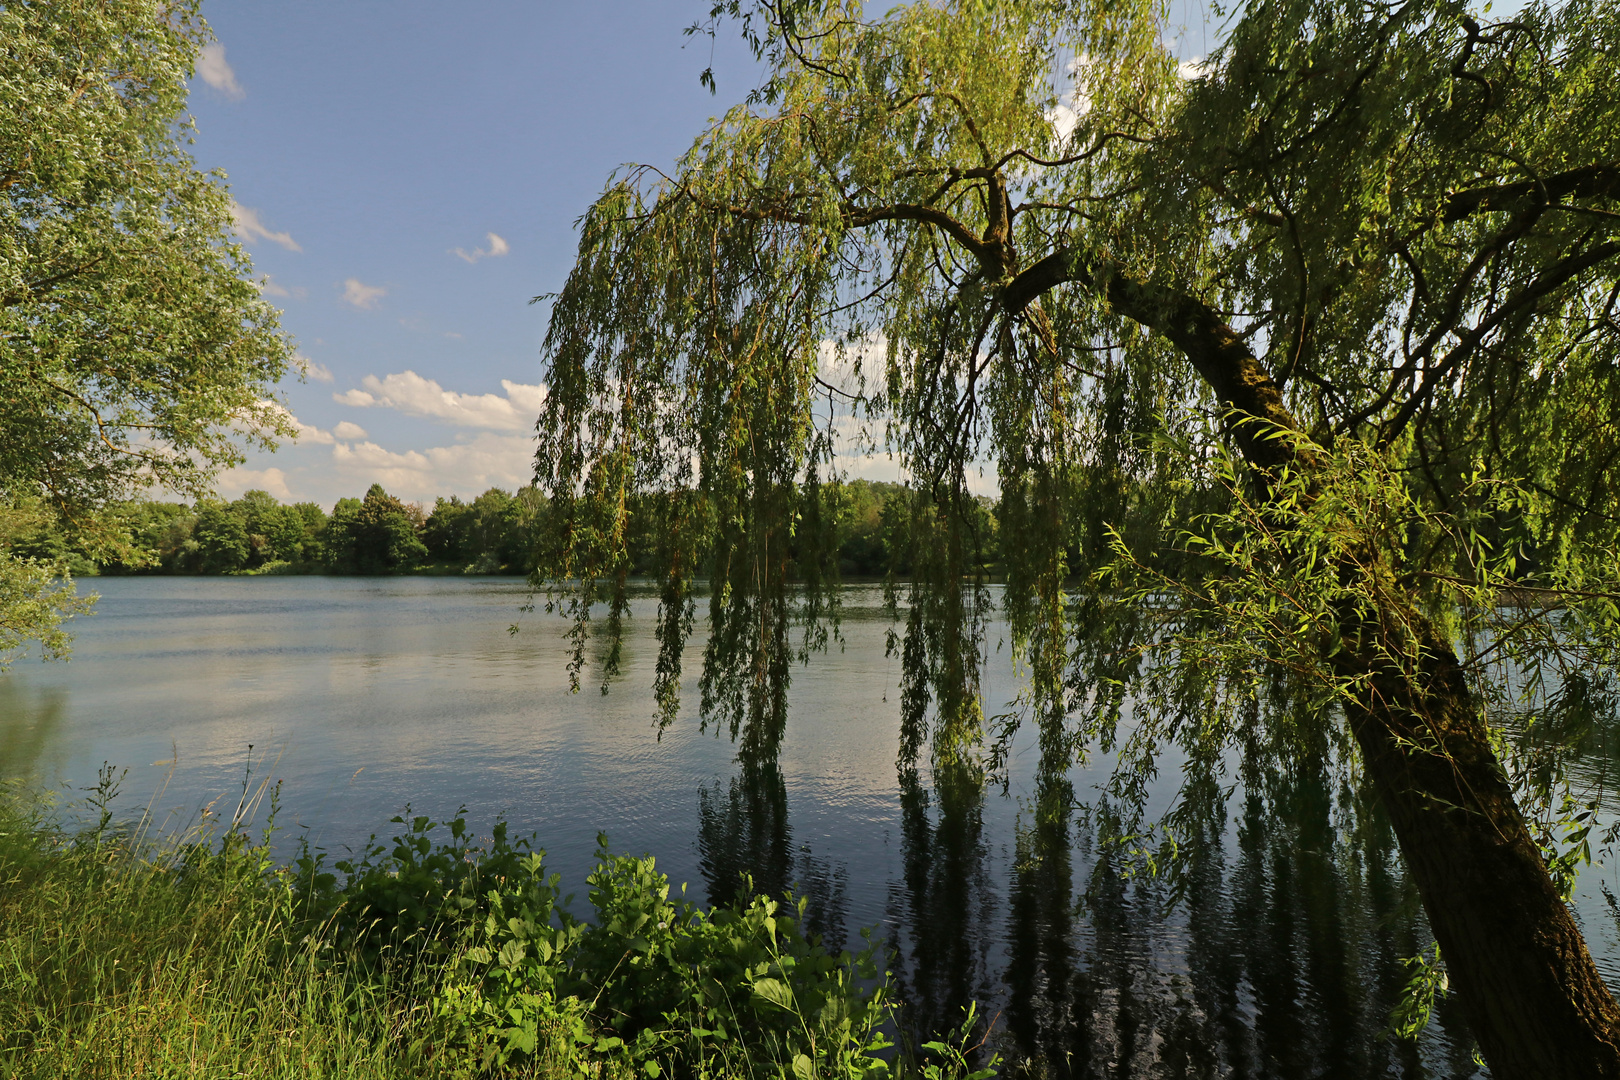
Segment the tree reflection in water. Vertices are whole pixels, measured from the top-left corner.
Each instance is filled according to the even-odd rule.
[[[67,753],[61,736],[67,696],[60,687],[31,691],[4,677],[0,677],[0,779],[26,779],[38,783],[46,781],[59,770]]]
[[[988,865],[989,848],[984,832],[984,787],[969,778],[950,775],[936,776],[932,798],[914,770],[906,769],[900,775],[900,803],[902,819],[903,881],[890,884],[887,908],[896,998],[903,1003],[900,1020],[913,1044],[960,1023],[964,1008],[970,1004],[996,1001],[1000,974],[993,962],[997,900]]]
[[[1395,1042],[1384,1031],[1407,974],[1401,963],[1432,941],[1388,829],[1369,796],[1337,781],[1326,770],[1270,780],[1229,813],[1211,813],[1174,874],[1156,879],[1130,875],[1123,860],[1097,844],[1088,817],[1071,811],[1066,786],[1022,809],[1007,870],[986,833],[984,788],[970,781],[928,783],[909,771],[900,777],[903,869],[886,902],[891,964],[905,1034],[913,1043],[959,1023],[965,1006],[977,1002],[1007,1076],[1060,1078],[1239,1077],[1267,1078],[1466,1077],[1475,1073],[1463,1018],[1443,999],[1418,1046]],[[806,896],[808,928],[833,946],[847,939],[847,868],[794,844],[783,774],[768,764],[743,766],[724,789],[719,783],[700,792],[699,855],[711,903],[732,899],[747,873],[759,891]]]
[[[1041,808],[1019,827],[1010,889],[1006,1021],[1001,1047],[1015,1075],[1054,1077],[1457,1077],[1474,1075],[1470,1040],[1460,1015],[1443,1000],[1419,1047],[1393,1041],[1384,1031],[1407,974],[1400,962],[1432,940],[1398,861],[1392,836],[1369,797],[1334,785],[1321,772],[1272,782],[1264,793],[1248,797],[1231,832],[1222,813],[1194,840],[1176,874],[1159,880],[1128,876],[1120,858],[1098,851],[1085,824],[1062,809]]]
[[[847,867],[815,855],[806,844],[794,850],[784,779],[775,761],[762,764],[744,763],[723,793],[717,780],[713,788],[699,789],[699,863],[712,905],[731,902],[750,880],[754,891],[781,898],[789,894],[807,899],[806,930],[822,937],[835,954],[847,937]]]

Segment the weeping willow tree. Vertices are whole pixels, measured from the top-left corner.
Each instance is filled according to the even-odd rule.
[[[709,631],[699,680],[703,717],[766,756],[782,737],[791,667],[836,631],[832,516],[840,454],[885,445],[911,476],[911,578],[894,589],[902,666],[902,768],[929,756],[937,779],[994,770],[1016,723],[1036,727],[1049,790],[1080,755],[1111,754],[1118,835],[1142,835],[1146,787],[1171,752],[1187,775],[1161,836],[1193,831],[1228,787],[1331,755],[1352,759],[1387,813],[1485,1057],[1498,1076],[1620,1076],[1620,1014],[1566,908],[1572,853],[1557,825],[1578,822],[1552,732],[1612,702],[1617,616],[1620,288],[1619,9],[1608,3],[1533,4],[1506,22],[1456,3],[1281,0],[1240,11],[1207,58],[1179,63],[1153,2],[916,4],[868,21],[859,3],[724,5],[769,67],[761,88],[702,135],[673,171],[625,169],[582,218],[578,261],[552,308],[537,476],[553,503],[539,576],[574,617],[576,676],[601,618],[607,678],[616,668],[632,513],[659,515],[658,707],[666,723],[678,706],[683,650],[706,588]],[[1000,486],[1001,604],[1029,691],[1002,723],[987,721],[977,685],[990,597],[976,571],[982,524],[972,486],[991,474]]]

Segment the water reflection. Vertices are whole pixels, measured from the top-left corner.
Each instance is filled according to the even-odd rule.
[[[57,769],[63,756],[60,736],[67,702],[67,692],[59,687],[50,686],[34,689],[0,677],[0,778],[27,778],[36,782],[46,782]]]
[[[968,1004],[994,1001],[997,972],[991,958],[999,936],[996,925],[997,894],[987,865],[989,850],[984,823],[984,789],[974,776],[938,775],[931,790],[912,769],[906,769],[899,776],[904,876],[889,887],[888,911],[897,998],[906,1004],[900,1020],[913,1042],[959,1024]]]
[[[781,898],[791,894],[806,900],[805,928],[811,936],[821,936],[835,953],[847,938],[848,866],[817,855],[805,844],[794,850],[784,777],[776,761],[761,764],[743,763],[723,793],[718,782],[700,790],[698,844],[700,866],[711,904],[730,903],[751,884],[754,891]]]
[[[1234,831],[1215,827],[1197,841],[1174,880],[1131,878],[1115,858],[1095,852],[1084,828],[1062,813],[1039,813],[1018,831],[1009,907],[1006,1028],[1000,1043],[1013,1075],[1048,1077],[1259,1077],[1472,1076],[1471,1043],[1461,1018],[1445,1001],[1419,1047],[1393,1042],[1383,1031],[1406,974],[1399,961],[1430,942],[1413,889],[1401,873],[1391,832],[1363,792],[1335,788],[1324,772],[1281,780],[1243,803]]]
[[[1401,963],[1431,941],[1414,890],[1403,874],[1392,834],[1370,797],[1324,768],[1274,779],[1227,812],[1211,814],[1176,876],[1156,879],[1130,875],[1124,862],[1095,841],[1094,825],[1062,798],[1036,798],[1019,813],[1010,853],[996,851],[987,818],[994,796],[971,780],[900,775],[901,867],[888,886],[886,925],[904,1035],[915,1042],[960,1022],[964,1007],[975,1002],[1008,1076],[1052,1078],[1474,1076],[1470,1038],[1452,1003],[1443,1000],[1419,1045],[1396,1043],[1384,1031],[1407,974]],[[774,763],[740,765],[735,774],[700,791],[697,848],[710,903],[735,898],[747,874],[760,892],[807,896],[809,929],[833,943],[845,940],[849,907],[847,867],[796,844],[785,777]]]
[[[892,773],[899,732],[895,666],[883,660],[887,624],[876,591],[847,600],[846,650],[830,652],[795,677],[795,709],[778,762],[737,765],[733,746],[677,724],[657,742],[646,713],[655,660],[652,599],[638,601],[625,652],[626,682],[608,696],[568,694],[561,628],[538,626],[514,639],[504,631],[527,592],[520,581],[128,578],[105,581],[101,613],[84,627],[72,665],[17,665],[0,683],[0,770],[85,786],[103,759],[135,766],[125,788],[141,802],[161,785],[177,744],[182,762],[166,804],[190,809],[239,783],[245,746],[286,748],[274,775],[287,780],[285,804],[332,847],[359,842],[408,801],[439,816],[467,803],[471,821],[509,812],[516,832],[538,831],[556,869],[576,887],[593,866],[599,829],[621,849],[653,852],[674,881],[703,881],[713,902],[734,896],[745,871],[760,889],[809,896],[810,929],[836,945],[864,926],[882,923],[911,1034],[951,1026],[977,1001],[1014,1076],[1452,1077],[1472,1074],[1463,1026],[1447,1002],[1418,1048],[1396,1046],[1380,1034],[1406,974],[1399,963],[1430,940],[1387,828],[1370,803],[1329,769],[1275,778],[1208,821],[1175,883],[1134,880],[1096,845],[1092,823],[1043,795],[1064,780],[1038,772],[1033,734],[1011,758],[1012,798],[957,779]],[[1600,785],[1620,766],[1620,730],[1601,697],[1589,694],[1556,718],[1584,724],[1576,777]],[[1620,950],[1596,869],[1582,877],[1584,929],[1607,974]],[[996,661],[986,672],[986,698],[1005,702],[1018,691],[1012,664]],[[1077,768],[1066,779],[1085,791],[1101,778]],[[1169,795],[1182,778],[1169,768],[1157,791]]]
[[[1005,1053],[1025,1073],[1068,1075],[1070,1062],[1088,1058],[1087,1044],[1077,1020],[1077,971],[1076,910],[1073,882],[1071,823],[1066,807],[1036,813],[1033,827],[1018,827],[1015,840],[1015,860],[1010,892],[1010,961],[1008,965]]]

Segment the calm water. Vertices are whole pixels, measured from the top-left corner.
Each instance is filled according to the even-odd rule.
[[[582,896],[599,829],[621,850],[656,854],[661,868],[699,900],[727,896],[744,869],[762,886],[809,895],[815,928],[841,939],[872,926],[890,943],[910,1025],[925,1029],[953,1022],[966,1001],[979,1000],[1016,1072],[1052,1076],[1413,1077],[1474,1075],[1460,1021],[1446,1005],[1417,1048],[1395,1046],[1379,1034],[1404,976],[1400,961],[1430,940],[1386,836],[1348,841],[1344,805],[1325,785],[1300,782],[1279,792],[1286,813],[1242,803],[1187,875],[1185,897],[1169,910],[1163,886],[1123,881],[1093,852],[1080,822],[1032,827],[1033,745],[1014,753],[1008,792],[943,800],[925,786],[903,789],[896,777],[898,662],[885,659],[878,591],[854,589],[846,603],[845,646],[795,673],[789,726],[777,773],[741,776],[729,742],[700,734],[690,715],[659,737],[651,724],[652,600],[630,622],[622,683],[568,694],[560,622],[537,612],[522,616],[523,583],[505,579],[109,578],[86,584],[103,596],[66,665],[21,661],[0,682],[0,772],[83,788],[105,760],[129,769],[121,798],[130,812],[149,802],[184,819],[216,796],[234,805],[251,752],[253,775],[283,781],[283,844],[304,833],[332,852],[361,842],[405,806],[442,818],[462,806],[481,827],[503,813],[521,833],[537,832],[550,862]],[[1602,893],[1606,870],[1586,874],[1577,910],[1612,984],[1620,945]],[[989,711],[1017,689],[1011,663],[997,652],[984,678]],[[1083,795],[1101,778],[1077,769],[1072,780]]]

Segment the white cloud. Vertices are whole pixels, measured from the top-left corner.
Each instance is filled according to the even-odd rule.
[[[258,470],[237,467],[227,470],[219,475],[216,491],[224,498],[231,499],[239,496],[247,490],[260,489],[285,502],[293,501],[293,497],[288,487],[286,474],[282,469],[274,467]]]
[[[275,281],[272,274],[264,274],[260,284],[261,294],[281,298],[293,298],[302,299],[307,296],[307,289],[301,286],[286,287]]]
[[[332,433],[304,423],[278,402],[265,401],[261,403],[270,410],[280,414],[290,421],[296,430],[295,438],[302,442],[318,444],[333,444],[335,440]]]
[[[403,499],[428,501],[440,495],[474,496],[494,485],[511,490],[530,483],[533,473],[533,440],[525,435],[505,435],[485,432],[465,443],[395,453],[369,441],[351,444],[340,442],[331,451],[334,470],[349,479],[349,487],[359,490],[373,482],[381,483],[390,493]]]
[[[510,249],[507,241],[493,232],[486,233],[488,244],[488,248],[477,248],[470,252],[458,247],[449,252],[471,264],[485,257],[498,257],[507,255]]]
[[[1045,117],[1054,130],[1059,142],[1067,141],[1077,125],[1079,120],[1090,108],[1090,100],[1085,88],[1085,80],[1093,65],[1088,56],[1081,55],[1072,57],[1064,65],[1065,73],[1073,85],[1066,97],[1062,97],[1045,112]]]
[[[886,335],[879,331],[871,331],[854,340],[823,339],[818,346],[818,377],[844,394],[855,394],[874,384],[881,384],[885,375],[888,344]]]
[[[318,382],[327,383],[333,382],[334,377],[330,369],[301,354],[296,354],[293,361],[295,368],[307,378]]]
[[[436,382],[409,370],[381,377],[366,375],[361,386],[333,396],[334,402],[353,407],[387,407],[408,415],[432,417],[458,426],[496,430],[525,430],[533,424],[545,399],[544,387],[501,380],[505,395],[487,394],[464,394],[446,390]]]
[[[367,430],[349,421],[340,421],[333,429],[334,436],[338,439],[348,441],[363,440],[368,437]]]
[[[356,278],[351,277],[345,280],[342,299],[358,309],[367,310],[374,308],[378,302],[387,292],[386,287],[365,285]]]
[[[274,232],[262,223],[257,211],[243,206],[233,200],[230,209],[236,233],[245,241],[267,240],[291,251],[301,252],[301,246],[286,232]]]
[[[197,74],[206,83],[229,99],[235,101],[245,97],[245,91],[239,83],[233,70],[226,59],[225,47],[216,41],[205,46],[200,52],[196,67]]]
[[[1044,116],[1053,128],[1060,142],[1065,141],[1069,138],[1078,123],[1080,113],[1077,110],[1063,103],[1058,103],[1047,110]]]

